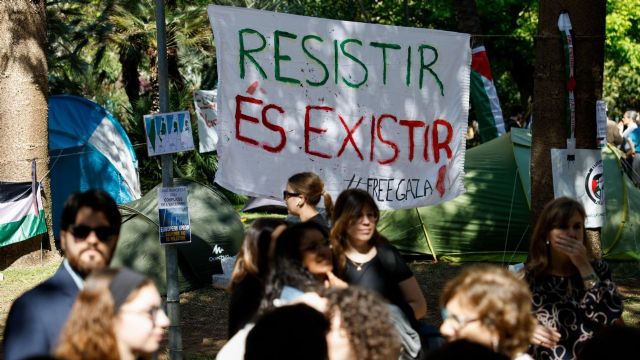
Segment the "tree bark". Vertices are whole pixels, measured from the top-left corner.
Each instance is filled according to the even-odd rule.
[[[481,22],[477,11],[476,0],[457,0],[453,3],[455,4],[456,16],[458,24],[458,30],[473,35],[482,34]],[[475,36],[471,36],[471,47],[472,49],[483,44],[481,39]]]
[[[564,104],[566,85],[563,46],[557,24],[561,9],[569,12],[574,33],[575,70],[576,88],[576,147],[584,149],[596,149],[596,128],[595,101],[602,98],[606,4],[605,0],[584,1],[576,0],[564,0],[554,1],[544,0],[540,2],[538,31],[535,53],[536,61],[534,79],[533,131],[531,154],[532,198],[531,221],[532,227],[545,204],[554,198],[550,148],[566,148],[566,139],[568,135],[565,129]],[[598,251],[600,237],[588,234],[594,248]]]
[[[36,160],[39,179],[48,171],[49,162],[48,153],[48,143],[47,100],[48,92],[46,50],[46,23],[45,0],[0,0],[0,180],[16,182],[31,181],[31,160]],[[51,228],[50,191],[48,177],[43,183],[45,194],[45,210],[50,235],[45,241],[44,248],[55,249]]]

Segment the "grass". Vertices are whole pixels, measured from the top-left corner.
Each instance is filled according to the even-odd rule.
[[[54,274],[60,264],[60,261],[51,261],[42,265],[37,265],[26,267],[11,267],[1,272],[5,278],[0,282],[0,342],[2,342],[6,320],[11,305],[16,298],[26,291],[45,280]]]

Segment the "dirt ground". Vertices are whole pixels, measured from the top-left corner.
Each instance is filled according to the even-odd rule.
[[[223,290],[208,288],[186,293],[181,296],[181,316],[183,347],[185,358],[192,359],[202,359],[213,358],[226,341],[227,321],[227,314],[229,295]],[[447,281],[452,278],[465,266],[470,264],[435,263],[428,261],[411,261],[410,265],[427,299],[428,307],[427,322],[438,327],[441,322],[438,303],[441,291]],[[637,275],[638,265],[630,270],[620,270],[614,269],[614,279],[627,299],[625,303],[625,320],[629,326],[640,326],[640,279]]]

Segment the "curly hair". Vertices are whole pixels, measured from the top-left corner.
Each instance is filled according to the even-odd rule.
[[[304,195],[309,203],[315,207],[319,203],[321,196],[324,200],[325,210],[328,218],[331,218],[333,206],[331,195],[324,191],[324,183],[318,175],[312,172],[303,172],[292,175],[286,183],[297,193]]]
[[[332,288],[324,290],[322,296],[329,301],[327,317],[331,318],[338,314],[341,318],[343,328],[347,333],[352,349],[358,360],[372,360],[397,359],[400,353],[400,341],[395,328],[391,320],[387,305],[377,294],[362,288],[353,286],[346,288]]]
[[[261,279],[265,277],[269,270],[272,245],[272,234],[275,229],[282,225],[287,225],[286,220],[275,218],[261,218],[254,221],[246,233],[233,270],[229,287],[229,291],[233,291],[235,286],[248,274],[258,275]]]
[[[373,198],[365,191],[361,189],[350,189],[343,191],[338,197],[334,209],[332,220],[333,228],[332,226],[330,237],[334,257],[337,267],[337,275],[343,276],[346,268],[346,257],[345,252],[348,246],[348,240],[347,231],[352,222],[358,219],[364,209],[368,207],[372,210],[377,220],[380,216],[380,212]],[[372,244],[375,246],[388,242],[376,229],[371,240]]]
[[[499,338],[496,351],[512,358],[518,353],[525,351],[528,346],[536,324],[531,307],[531,294],[527,284],[515,275],[500,267],[492,265],[476,265],[465,268],[453,279],[446,284],[441,297],[441,305],[443,309],[449,301],[455,297],[464,305],[477,311],[479,319],[483,325],[497,334]]]
[[[99,359],[112,360],[120,360],[114,327],[115,319],[114,300],[109,288],[112,281],[120,269],[103,269],[94,271],[86,280],[83,289],[79,293],[72,308],[68,319],[61,333],[60,340],[55,352],[56,358],[68,360]],[[152,283],[151,279],[147,279],[128,295],[125,302],[129,301],[136,297],[140,289]]]
[[[528,258],[526,264],[526,270],[527,276],[531,276],[537,278],[545,274],[550,270],[551,262],[551,254],[550,247],[547,243],[547,238],[552,229],[566,227],[570,220],[575,214],[579,214],[584,221],[586,214],[582,205],[575,200],[567,197],[562,197],[548,202],[541,212],[533,231],[530,241]],[[591,247],[587,242],[586,230],[583,225],[583,240],[587,253],[588,259],[594,259]]]

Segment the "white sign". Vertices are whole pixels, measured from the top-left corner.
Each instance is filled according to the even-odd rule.
[[[605,207],[604,170],[600,150],[575,149],[575,160],[568,160],[569,152],[565,149],[551,149],[551,157],[553,177],[554,194],[555,198],[565,196],[573,198],[582,204],[586,211],[585,228],[595,228],[602,227],[604,222],[606,209]]]
[[[218,140],[218,135],[216,131],[217,119],[217,90],[196,90],[194,93],[194,98],[195,110],[198,122],[199,148],[200,153],[215,151]]]
[[[158,189],[159,230],[160,244],[170,244],[187,243],[191,242],[191,238],[190,219],[188,209],[187,195],[188,195],[187,187],[184,186],[180,187],[162,187]]]
[[[606,145],[607,141],[607,106],[605,101],[601,100],[596,100],[596,118],[597,130],[596,143],[598,148],[602,148]]]
[[[187,111],[180,112],[153,114],[145,115],[144,120],[146,137],[147,141],[148,155],[153,156],[192,150],[194,149],[189,112]]]
[[[247,9],[209,5],[208,11],[215,37],[219,81],[218,92],[218,141],[219,166],[215,181],[230,190],[251,196],[280,197],[288,176],[303,171],[314,171],[325,181],[325,189],[335,198],[344,189],[357,187],[367,190],[383,209],[401,209],[440,203],[454,198],[464,192],[463,179],[465,141],[468,113],[471,53],[468,34],[330,20]]]

